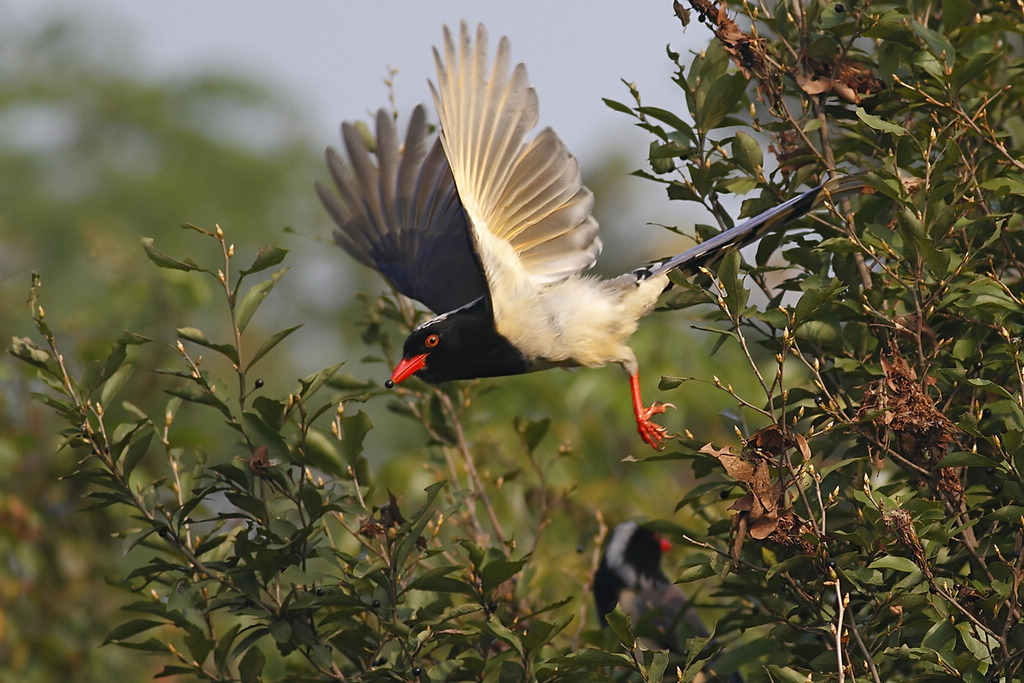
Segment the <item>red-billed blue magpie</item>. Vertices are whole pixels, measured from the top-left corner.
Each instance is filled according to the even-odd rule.
[[[652,641],[653,646],[683,653],[686,638],[708,638],[710,632],[681,589],[669,580],[661,567],[662,556],[671,546],[665,539],[647,527],[631,521],[619,524],[611,532],[603,549],[599,566],[594,575],[592,589],[599,618],[603,626],[607,625],[606,616],[619,604],[626,615],[630,617],[635,632]],[[716,658],[694,680],[708,681],[723,680],[716,671],[720,667]],[[732,683],[742,683],[742,677],[735,671],[728,679]]]
[[[521,63],[511,69],[508,39],[500,39],[493,62],[489,60],[486,30],[479,25],[474,42],[464,22],[457,37],[445,27],[443,51],[434,50],[438,81],[431,88],[440,123],[440,135],[431,141],[423,107],[414,108],[403,145],[399,141],[392,117],[382,109],[376,116],[375,162],[366,142],[353,125],[343,124],[342,135],[349,162],[328,148],[327,160],[337,193],[318,183],[317,192],[336,224],[335,240],[357,260],[377,270],[401,292],[439,314],[415,328],[404,343],[403,356],[386,385],[391,386],[413,375],[430,382],[520,374],[553,367],[621,365],[628,373],[638,432],[646,443],[658,448],[670,434],[650,419],[669,405],[657,402],[646,408],[641,399],[637,359],[626,342],[669,284],[668,272],[678,268],[690,273],[722,253],[783,227],[820,204],[836,184],[823,184],[671,258],[607,280],[583,274],[594,264],[602,247],[596,220],[592,217],[593,195],[582,183],[578,162],[550,127],[531,137],[538,120],[538,102]]]

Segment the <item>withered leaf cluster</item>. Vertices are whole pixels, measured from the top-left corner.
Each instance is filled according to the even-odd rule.
[[[861,425],[861,431],[874,437],[874,441],[881,446],[881,453],[873,453],[878,464],[886,451],[896,456],[894,460],[905,469],[931,482],[957,507],[963,496],[962,485],[955,470],[936,467],[954,440],[955,426],[936,406],[934,400],[923,389],[933,381],[929,378],[920,382],[915,371],[900,354],[895,344],[890,344],[879,360],[886,377],[867,387],[855,418]]]
[[[742,455],[733,454],[730,447],[716,449],[708,443],[700,450],[717,458],[728,474],[746,487],[747,493],[733,503],[730,509],[738,513],[732,518],[735,534],[732,556],[737,560],[746,534],[757,540],[771,540],[783,545],[795,547],[801,552],[810,553],[813,549],[810,543],[802,537],[803,521],[796,516],[786,501],[786,486],[773,471],[778,460],[788,449],[796,448],[804,455],[809,455],[809,448],[804,437],[778,425],[770,425],[752,435],[746,442]]]

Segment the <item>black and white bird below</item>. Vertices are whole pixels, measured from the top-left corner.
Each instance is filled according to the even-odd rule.
[[[598,568],[594,576],[592,589],[598,614],[603,626],[607,625],[606,617],[620,602],[624,612],[638,620],[648,617],[654,630],[659,634],[659,643],[667,647],[678,638],[674,635],[684,620],[690,637],[707,637],[709,632],[698,614],[689,607],[689,601],[681,589],[669,580],[661,568],[662,555],[671,547],[664,539],[651,530],[635,522],[620,523],[612,531],[605,545]]]
[[[623,612],[630,616],[635,630],[650,637],[655,647],[681,652],[686,638],[706,638],[711,634],[698,613],[691,606],[690,601],[680,588],[669,580],[661,568],[662,555],[670,548],[670,544],[653,531],[635,522],[629,521],[617,525],[610,534],[604,548],[598,568],[594,576],[592,589],[598,614],[603,627],[608,625],[606,617],[620,603]],[[701,681],[723,680],[715,672],[716,665],[713,661],[700,676]],[[734,672],[727,680],[731,683],[742,683],[742,677]]]
[[[668,273],[676,268],[690,273],[725,252],[783,227],[820,204],[836,185],[825,183],[671,258],[607,280],[583,274],[594,264],[603,246],[592,214],[594,196],[582,183],[578,162],[549,127],[530,137],[538,121],[538,102],[521,63],[510,69],[509,40],[500,39],[493,62],[489,61],[486,30],[478,25],[474,42],[465,22],[456,37],[445,27],[443,51],[434,50],[438,84],[430,84],[440,124],[440,136],[430,140],[424,107],[415,107],[402,145],[391,115],[382,109],[376,116],[375,162],[366,142],[352,124],[341,125],[348,162],[330,148],[326,157],[337,193],[318,183],[317,192],[338,227],[335,240],[357,260],[380,272],[397,290],[440,314],[416,327],[404,342],[403,356],[387,383],[389,387],[414,375],[429,383],[520,374],[549,368],[619,364],[627,371],[638,432],[645,442],[658,449],[671,434],[651,419],[671,405],[658,402],[646,407],[641,398],[637,358],[626,342],[669,284]]]

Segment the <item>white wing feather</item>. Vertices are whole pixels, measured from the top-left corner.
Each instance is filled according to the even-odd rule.
[[[438,83],[431,86],[441,125],[443,145],[462,201],[473,229],[475,244],[485,271],[497,318],[508,297],[520,298],[543,285],[563,280],[592,266],[601,250],[597,222],[592,218],[593,196],[582,184],[578,163],[553,131],[545,129],[532,140],[526,138],[538,121],[537,93],[529,86],[524,65],[518,63],[509,74],[510,48],[507,39],[501,38],[490,69],[485,27],[477,27],[475,45],[463,21],[457,46],[446,26],[443,55],[435,49]]]

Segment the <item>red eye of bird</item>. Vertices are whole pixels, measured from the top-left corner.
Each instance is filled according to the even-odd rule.
[[[429,349],[432,349],[438,346],[440,339],[439,335],[435,334],[430,334],[424,341],[424,346]]]

